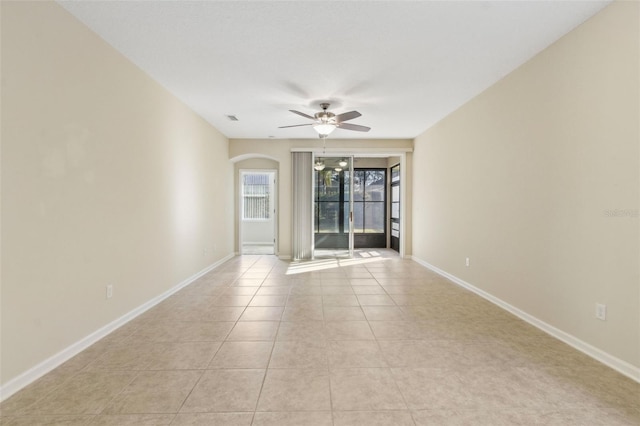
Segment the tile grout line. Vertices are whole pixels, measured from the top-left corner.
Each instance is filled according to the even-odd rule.
[[[263,377],[255,404],[252,416],[251,423],[249,424],[253,425],[255,421],[257,410],[261,399],[264,386],[273,354],[274,348],[275,350],[275,345],[280,327],[281,321],[278,321],[278,327],[276,333],[272,342],[271,350],[270,352],[268,361],[265,368]],[[263,287],[264,279],[259,287],[259,289]],[[281,316],[281,318],[284,313],[284,308]]]

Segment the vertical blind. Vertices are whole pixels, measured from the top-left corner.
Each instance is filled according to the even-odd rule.
[[[312,258],[312,228],[313,224],[312,205],[313,188],[312,185],[312,153],[308,152],[292,152],[293,220],[293,241],[292,254],[293,260],[307,260]]]

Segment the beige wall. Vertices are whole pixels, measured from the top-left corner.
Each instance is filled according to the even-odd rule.
[[[3,384],[233,252],[233,170],[228,158],[228,140],[61,8],[53,2],[2,2],[2,231],[1,380]],[[105,285],[114,285],[114,298],[105,300]]]
[[[354,158],[354,168],[387,168],[387,158]]]
[[[635,2],[616,2],[423,134],[415,140],[414,161],[422,166],[414,170],[413,210],[413,255],[479,288],[550,325],[633,366],[640,367],[639,316],[639,188],[639,4]],[[608,306],[607,321],[598,321],[594,315],[597,301]],[[470,257],[470,267],[465,267],[465,257]]]
[[[291,177],[291,149],[296,148],[310,148],[322,150],[322,141],[317,139],[230,139],[229,158],[233,161],[244,161],[249,158],[261,157],[270,159],[279,163],[278,196],[279,205],[278,214],[278,254],[284,258],[290,258],[291,254],[292,232],[292,203],[291,196],[292,192]],[[390,140],[351,140],[327,139],[326,144],[327,155],[334,153],[357,152],[361,154],[365,152],[380,154],[381,153],[400,152],[412,148],[412,141],[404,139]],[[409,210],[406,221],[406,226],[410,234],[411,220]],[[408,163],[412,155],[407,154]],[[407,250],[411,250],[409,245]]]

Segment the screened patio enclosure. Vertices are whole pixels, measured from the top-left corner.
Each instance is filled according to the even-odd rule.
[[[353,168],[353,157],[317,157],[315,161],[324,165],[322,170],[314,169],[314,249],[352,250],[354,248],[383,248],[387,246],[386,225],[386,192],[387,172],[385,168]]]

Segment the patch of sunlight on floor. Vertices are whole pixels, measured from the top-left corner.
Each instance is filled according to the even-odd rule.
[[[329,257],[310,260],[296,261],[291,263],[286,273],[288,275],[304,273],[349,266],[353,266],[357,265],[390,260],[390,257],[383,257],[381,252],[376,251],[356,250],[353,258]]]

